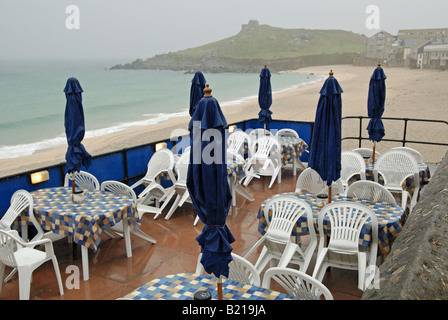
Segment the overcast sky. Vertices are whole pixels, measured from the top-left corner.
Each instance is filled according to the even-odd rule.
[[[318,0],[314,1],[288,0],[108,0],[0,0],[0,59],[25,59],[88,58],[121,59],[125,63],[138,58],[146,59],[157,54],[171,52],[198,46],[232,36],[239,32],[242,24],[246,24],[250,19],[257,19],[259,23],[284,28],[339,29],[351,31],[369,36],[379,31],[365,26],[371,15],[365,11],[370,4],[379,8],[379,28],[396,35],[399,29],[426,28],[439,28],[448,27],[446,16],[448,9],[448,0],[409,0],[405,1],[391,0]],[[65,12],[70,5],[75,5],[79,10],[79,29],[68,29],[66,23],[67,18],[74,27],[73,11]]]

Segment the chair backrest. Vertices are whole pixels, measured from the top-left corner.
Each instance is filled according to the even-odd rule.
[[[245,158],[246,151],[245,149],[247,146],[247,155],[248,157],[252,156],[252,140],[250,136],[246,133],[242,131],[236,131],[231,134],[230,135],[227,140],[227,151],[229,151],[233,153],[238,154]]]
[[[307,168],[301,172],[297,180],[295,192],[297,193],[306,192],[314,194],[318,194],[323,193],[328,194],[328,187],[326,183],[314,169],[310,168]],[[332,183],[332,195],[340,194],[344,194],[344,188],[342,183],[340,179]]]
[[[190,147],[184,150],[184,151],[178,160],[177,160],[175,169],[177,174],[177,179],[176,183],[179,184],[185,185],[187,180],[189,163],[190,161]]]
[[[270,268],[264,274],[262,287],[270,289],[271,280],[275,281],[285,289],[288,295],[296,297],[302,300],[321,300],[321,295],[327,300],[334,300],[333,296],[329,290],[321,282],[307,274],[298,270],[287,268],[281,268],[276,267]]]
[[[293,228],[298,220],[304,215],[306,215],[308,223],[311,223],[310,226],[314,225],[312,221],[313,217],[311,207],[305,201],[292,196],[279,196],[272,199],[265,205],[263,213],[269,226],[265,235],[269,238],[274,238],[283,242],[285,242],[289,240]],[[314,228],[310,227],[310,233],[315,233]],[[268,212],[272,212],[270,218]]]
[[[281,129],[276,133],[276,137],[291,137],[300,138],[298,134],[295,130],[286,128],[285,129]]]
[[[233,260],[229,264],[229,275],[228,279],[239,282],[239,283],[260,286],[261,283],[259,274],[253,264],[246,259],[232,252],[231,255]],[[201,262],[202,256],[201,252],[198,257],[195,274],[203,274],[204,269]]]
[[[75,175],[75,186],[80,189],[99,190],[100,186],[100,184],[98,180],[95,176],[90,173],[83,171],[78,171],[80,172],[75,172],[74,177]],[[68,172],[65,176],[64,186],[66,187],[70,187],[72,182],[73,174],[69,173]]]
[[[273,160],[279,160],[280,158],[281,153],[281,149],[280,145],[278,141],[275,137],[269,136],[262,136],[255,141],[254,146],[256,143],[256,151],[254,156],[258,158],[269,158]]]
[[[363,157],[359,153],[352,151],[343,151],[341,154],[341,179],[344,185],[347,185],[350,178],[356,175],[360,175],[361,179],[365,180],[366,165]]]
[[[273,136],[271,132],[269,130],[261,128],[257,128],[259,129],[254,129],[252,130],[248,133],[253,142],[259,138],[261,137],[268,136]]]
[[[13,239],[9,233],[14,231],[9,230],[9,231],[1,229],[0,230],[0,259],[1,263],[11,267],[13,267],[17,266],[17,262],[14,253],[17,248],[17,244],[14,238]],[[0,280],[3,281],[3,279]]]
[[[100,190],[111,192],[118,195],[123,195],[131,197],[136,203],[137,198],[135,193],[134,190],[127,185],[118,181],[111,180],[105,181],[101,184]]]
[[[174,155],[170,149],[166,148],[159,150],[153,154],[148,163],[147,168],[147,172],[145,178],[153,180],[161,173],[165,171],[172,172],[174,164]]]
[[[350,185],[347,191],[347,197],[376,201],[386,202],[391,204],[396,205],[396,201],[392,193],[379,183],[372,181],[365,180],[363,181],[357,181]]]
[[[362,157],[371,158],[373,153],[373,150],[368,148],[356,148],[351,151],[359,153]],[[381,155],[378,151],[375,151],[375,159],[378,159]]]
[[[409,153],[413,155],[416,159],[418,163],[424,163],[423,157],[421,153],[418,151],[412,148],[406,147],[396,147],[391,149],[392,150],[404,151]]]
[[[37,233],[33,238],[32,241],[41,239],[44,233],[40,225],[37,221],[34,215],[33,208],[33,200],[32,195],[27,191],[22,189],[16,191],[12,196],[10,202],[10,206],[0,221],[0,229],[5,230],[11,230],[11,226],[16,219],[24,210],[28,210],[28,214],[32,223],[36,229]]]
[[[324,222],[326,216],[329,222],[331,230],[330,239],[327,247],[331,248],[336,251],[343,252],[348,251],[352,253],[359,251],[358,245],[361,231],[365,223],[371,224],[371,236],[370,259],[376,259],[378,243],[378,223],[376,215],[370,208],[355,202],[344,201],[342,202],[332,202],[324,207],[319,214],[318,221],[319,234],[324,235]],[[319,252],[323,247],[325,241],[319,241]]]
[[[417,178],[414,182],[417,189],[419,186],[419,178],[418,180],[419,167],[417,161],[414,156],[410,155],[408,152],[397,150],[389,150],[381,155],[374,165],[374,175],[376,180],[379,173],[383,176],[386,188],[391,187],[396,187],[400,188],[404,180],[409,176],[413,175]]]

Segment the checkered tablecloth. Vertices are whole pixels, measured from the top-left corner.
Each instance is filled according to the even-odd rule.
[[[101,235],[102,231],[113,226],[122,220],[128,217],[129,227],[137,229],[140,227],[140,221],[135,203],[132,198],[122,195],[117,195],[110,192],[95,190],[88,190],[87,198],[81,203],[74,203],[72,200],[72,193],[71,188],[65,187],[57,187],[38,190],[31,193],[34,203],[33,207],[34,215],[45,231],[51,231],[57,234],[65,235],[73,238],[75,243],[85,246],[96,251],[101,239]],[[29,218],[26,211],[24,216],[20,217],[22,222],[20,223],[29,223]]]
[[[302,139],[294,137],[288,136],[278,136],[278,140],[282,149],[282,164],[285,165],[289,163],[292,163],[294,159],[299,159],[302,154],[308,147],[308,146]]]
[[[349,198],[339,195],[332,197],[332,202],[345,201],[354,201],[370,208],[375,212],[378,220],[378,247],[380,251],[384,256],[388,255],[391,249],[391,244],[401,231],[403,227],[406,217],[404,210],[400,206],[382,202],[378,202],[360,199]],[[268,227],[268,223],[263,212],[266,204],[273,198],[286,195],[292,196],[305,201],[311,206],[313,213],[313,221],[316,232],[318,232],[318,216],[321,210],[317,205],[317,199],[316,195],[307,193],[283,193],[271,197],[265,200],[261,205],[258,212],[257,217],[259,221],[258,231],[263,235],[266,231]],[[368,251],[370,246],[371,238],[371,227],[365,226],[361,233],[359,246],[361,251]],[[309,233],[309,227],[305,217],[301,217],[298,221],[292,231],[292,236],[301,236]],[[324,220],[324,232],[330,235],[330,221]],[[268,217],[272,216],[271,212],[268,212]]]
[[[195,291],[209,291],[212,295],[212,300],[217,300],[217,278],[207,275],[200,275],[187,273],[170,275],[155,279],[143,285],[125,296],[124,298],[135,300],[193,300]],[[234,281],[228,280],[223,280],[223,300],[291,300],[295,298],[282,293],[256,286],[246,285]]]

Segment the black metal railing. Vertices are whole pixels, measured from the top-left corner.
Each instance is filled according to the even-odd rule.
[[[383,138],[382,141],[395,142],[401,142],[403,147],[410,143],[417,144],[422,144],[438,146],[448,146],[448,143],[439,142],[407,140],[408,126],[409,122],[417,122],[436,123],[445,124],[448,130],[448,122],[443,120],[418,119],[410,118],[401,118],[387,117],[383,117],[382,120],[391,120],[404,122],[403,139],[392,139],[388,137]],[[363,137],[363,132],[365,135],[368,121],[371,119],[365,116],[349,116],[341,118],[343,121],[347,119],[359,119],[359,136],[353,136],[343,137],[342,140],[359,140],[359,147],[362,147],[362,141],[370,139],[367,137]],[[363,125],[364,118],[366,120]],[[448,139],[445,140],[448,141]]]

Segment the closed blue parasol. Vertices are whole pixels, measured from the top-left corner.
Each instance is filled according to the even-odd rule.
[[[206,80],[202,72],[198,71],[197,71],[194,76],[192,80],[191,88],[190,93],[190,104],[189,113],[192,117],[196,107],[196,106],[203,97],[204,95],[204,89],[206,84]]]
[[[264,124],[264,128],[267,129],[269,125],[272,120],[271,116],[272,112],[269,109],[272,103],[272,97],[271,80],[270,82],[271,75],[269,70],[266,65],[265,65],[260,74],[260,78],[259,93],[258,97],[259,105],[261,109],[258,115],[260,123]]]
[[[370,119],[367,129],[369,136],[369,140],[374,141],[374,146],[372,156],[372,161],[374,164],[375,158],[375,154],[376,142],[380,142],[385,135],[385,131],[383,123],[381,119],[384,112],[385,101],[386,95],[386,90],[385,79],[387,78],[379,63],[377,67],[374,71],[369,83],[368,104],[368,115]]]
[[[228,264],[232,259],[231,254],[232,248],[230,244],[235,240],[225,223],[231,203],[232,198],[227,178],[225,131],[227,127],[227,122],[216,99],[211,96],[211,89],[206,85],[204,98],[200,100],[189,124],[190,137],[192,142],[190,154],[190,163],[187,178],[187,186],[193,205],[198,216],[205,225],[201,233],[196,239],[201,247],[202,257],[201,262],[206,272],[212,273],[217,277],[223,276],[228,277],[229,269]]]
[[[331,184],[340,178],[341,164],[341,123],[342,103],[341,94],[343,91],[338,82],[333,76],[332,70],[329,77],[325,82],[320,92],[321,95],[318,103],[315,120],[308,166],[315,170],[326,183],[329,187],[329,192],[331,192]],[[331,202],[331,194],[329,194],[329,199]]]
[[[68,79],[64,90],[66,97],[65,121],[64,122],[68,146],[66,154],[66,171],[69,173],[79,172],[82,165],[88,168],[91,162],[91,156],[84,147],[81,142],[83,140],[85,133],[85,125],[82,101],[82,94],[83,90],[79,82],[76,78],[72,77]]]

